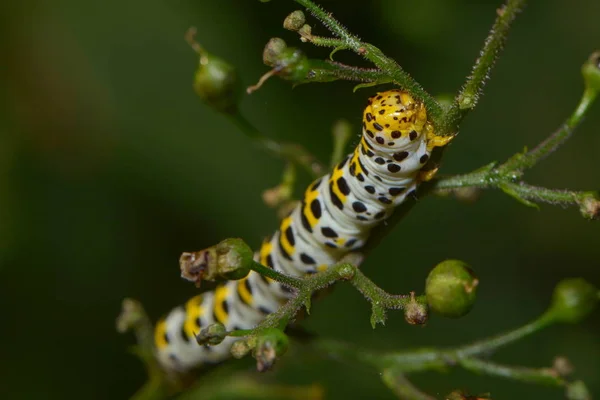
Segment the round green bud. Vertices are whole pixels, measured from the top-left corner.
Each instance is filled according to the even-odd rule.
[[[254,356],[255,356],[257,363],[257,369],[260,373],[266,371],[272,368],[277,358],[283,355],[287,351],[289,344],[289,338],[281,330],[274,328],[269,328],[261,333],[258,337]]]
[[[424,325],[428,320],[428,309],[427,305],[417,302],[413,295],[412,300],[407,304],[404,310],[404,315],[406,322],[412,325]]]
[[[577,323],[581,321],[597,307],[599,300],[599,293],[597,288],[593,285],[581,278],[571,278],[563,280],[557,284],[554,290],[550,307],[548,313],[554,317],[556,321],[567,323]]]
[[[351,280],[355,275],[355,268],[350,265],[344,265],[339,269],[338,273],[340,278],[346,280]]]
[[[217,261],[218,275],[223,278],[229,280],[238,280],[244,278],[249,274],[251,265],[253,261],[253,253],[249,246],[241,239],[237,238],[231,238],[221,241],[216,247]]]
[[[288,30],[295,31],[299,30],[305,23],[306,19],[304,13],[300,10],[296,10],[289,14],[284,20],[283,27]]]
[[[286,43],[283,39],[275,37],[270,39],[266,45],[263,51],[263,61],[265,65],[270,66],[274,66],[278,64],[281,58],[282,54],[287,47]]]
[[[242,90],[237,74],[233,66],[222,59],[211,54],[203,51],[200,56],[200,62],[195,74],[193,86],[195,91],[204,102],[211,107],[220,112],[229,113],[233,113],[237,112],[237,108]]]
[[[224,340],[227,335],[227,331],[224,325],[220,323],[213,323],[202,329],[200,331],[196,336],[196,340],[199,345],[218,345]]]
[[[465,263],[459,260],[446,260],[439,264],[432,270],[427,278],[425,291],[428,304],[432,311],[443,316],[451,318],[458,318],[467,314],[473,306],[476,298],[477,287],[479,282],[474,273]]]
[[[600,51],[595,51],[597,52],[592,53],[588,60],[582,67],[582,72],[585,82],[586,88],[596,91],[600,91]]]

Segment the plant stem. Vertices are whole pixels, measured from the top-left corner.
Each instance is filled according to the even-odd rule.
[[[460,123],[470,110],[474,109],[478,101],[484,86],[489,77],[491,71],[506,40],[511,24],[520,10],[526,2],[525,0],[508,0],[505,6],[498,10],[498,15],[494,24],[484,43],[484,45],[468,79],[445,116],[442,126],[442,131],[445,132],[455,133],[458,129]]]
[[[597,91],[587,87],[578,105],[562,126],[554,133],[530,151],[513,155],[504,163],[498,166],[494,163],[489,164],[477,170],[467,174],[438,179],[426,185],[426,191],[433,190],[444,190],[471,187],[478,188],[497,187],[526,205],[535,206],[531,201],[568,205],[573,204],[579,206],[581,212],[585,218],[597,218],[600,211],[600,200],[595,192],[587,191],[579,191],[557,190],[529,185],[523,182],[515,182],[522,176],[525,169],[531,168],[563,144],[573,133],[588,112],[597,96]]]
[[[329,13],[325,11],[310,0],[295,0],[296,2],[305,7],[318,19],[334,34],[342,40],[339,44],[350,49],[359,55],[370,61],[397,84],[416,98],[424,102],[431,118],[436,124],[441,121],[443,110],[436,100],[428,93],[407,73],[392,59],[386,56],[376,47],[370,44],[362,42],[345,28]]]
[[[302,167],[313,177],[321,176],[325,168],[307,151],[301,145],[282,143],[278,142],[266,137],[251,124],[240,112],[227,115],[234,124],[247,136],[268,152],[277,157],[285,160],[293,162]]]
[[[296,293],[292,295],[290,299],[274,313],[270,314],[258,325],[251,331],[254,333],[259,332],[267,328],[278,328],[283,329],[289,320],[294,317],[297,311],[304,305],[309,310],[311,297],[316,292],[327,287],[340,280],[348,280],[353,286],[359,290],[372,305],[373,309],[372,324],[385,322],[385,309],[404,309],[409,302],[414,301],[425,304],[426,300],[424,296],[415,297],[410,295],[392,295],[380,288],[363,274],[360,270],[350,263],[343,262],[335,265],[322,272],[302,278],[293,277],[273,270],[253,261],[250,269],[264,276],[296,289]],[[237,332],[234,336],[241,336]]]
[[[502,173],[512,171],[522,171],[535,165],[563,144],[567,140],[568,140],[589,110],[597,95],[597,91],[588,88],[584,92],[582,97],[578,105],[574,111],[560,128],[553,134],[530,151],[524,154],[518,154],[514,156],[498,168],[498,173]]]
[[[310,60],[310,61],[310,69],[305,80],[299,83],[325,82],[329,82],[337,80],[344,80],[360,82],[373,82],[376,84],[390,83],[390,78],[380,70],[376,68],[364,68],[352,66],[332,61]]]
[[[399,371],[392,369],[385,369],[382,374],[382,379],[386,386],[391,389],[398,398],[406,400],[437,400],[434,398],[424,393],[417,388]]]
[[[560,387],[565,385],[566,382],[559,376],[557,372],[549,368],[543,368],[539,369],[516,366],[508,366],[495,363],[474,358],[464,358],[458,360],[458,364],[462,367],[472,372],[482,374],[506,378],[516,381]]]
[[[566,205],[573,204],[580,205],[588,199],[591,199],[595,197],[596,193],[592,191],[582,192],[578,191],[558,190],[534,186],[522,182],[518,183],[507,183],[502,185],[503,190],[508,189],[519,196],[519,198],[541,202]]]
[[[523,338],[537,332],[553,323],[554,319],[548,314],[542,314],[540,317],[520,327],[510,331],[454,349],[449,352],[453,358],[458,359],[489,353]]]
[[[284,274],[283,274],[265,266],[255,261],[252,261],[251,268],[254,271],[264,276],[284,284],[286,286],[298,289],[302,289],[306,286],[302,279]]]

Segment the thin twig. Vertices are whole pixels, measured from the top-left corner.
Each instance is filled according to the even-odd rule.
[[[310,0],[294,0],[309,10],[311,14],[321,21],[332,33],[341,39],[343,46],[350,49],[359,55],[370,61],[397,84],[416,98],[424,102],[434,123],[441,121],[442,113],[442,108],[434,98],[428,93],[407,73],[392,59],[383,54],[381,50],[371,44],[365,43],[352,34],[344,27],[329,13],[325,11]]]
[[[509,30],[517,14],[527,1],[524,0],[508,0],[505,6],[499,9],[497,18],[485,41],[479,57],[473,67],[471,74],[467,79],[465,84],[446,114],[442,126],[442,130],[452,132],[456,132],[460,123],[470,110],[474,109],[482,92],[484,86],[490,75],[490,73],[506,41]]]

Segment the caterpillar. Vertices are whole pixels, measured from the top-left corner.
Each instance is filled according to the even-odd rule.
[[[264,240],[260,249],[254,256],[260,263],[288,275],[301,276],[322,271],[339,261],[343,256],[364,246],[372,228],[390,216],[395,208],[415,193],[418,182],[432,178],[436,170],[422,171],[423,166],[428,162],[433,147],[446,145],[452,137],[436,136],[424,105],[403,90],[390,90],[371,97],[363,113],[362,136],[354,151],[348,155],[328,174],[311,183],[305,191],[302,201],[281,222],[278,230],[270,237]],[[177,307],[157,323],[155,330],[156,355],[161,365],[168,371],[185,371],[202,365],[220,362],[229,357],[229,350],[235,338],[228,337],[221,344],[214,346],[200,346],[194,338],[201,328],[216,322],[223,323],[228,330],[253,328],[267,315],[275,311],[290,295],[290,290],[277,282],[270,280],[252,271],[248,276],[240,280],[222,283],[213,290],[193,297],[182,306]]]

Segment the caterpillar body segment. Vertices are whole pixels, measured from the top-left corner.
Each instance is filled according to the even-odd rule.
[[[309,185],[302,200],[281,222],[278,230],[264,242],[254,259],[266,266],[291,276],[302,276],[322,271],[341,260],[345,255],[364,246],[372,229],[391,215],[395,207],[403,203],[407,197],[413,195],[419,182],[433,177],[436,170],[422,171],[434,147],[446,145],[452,137],[436,136],[432,125],[428,122],[426,107],[402,90],[390,90],[371,97],[363,114],[362,137],[356,148],[327,174]],[[289,297],[292,289],[251,271],[245,278],[220,284],[214,290],[192,298],[184,305],[174,309],[155,326],[155,342],[157,358],[165,369],[171,371],[183,371],[224,360],[229,357],[229,349],[236,338],[227,337],[221,344],[213,346],[200,346],[195,339],[201,328],[216,322],[223,323],[228,330],[253,328],[267,315],[275,311]]]

